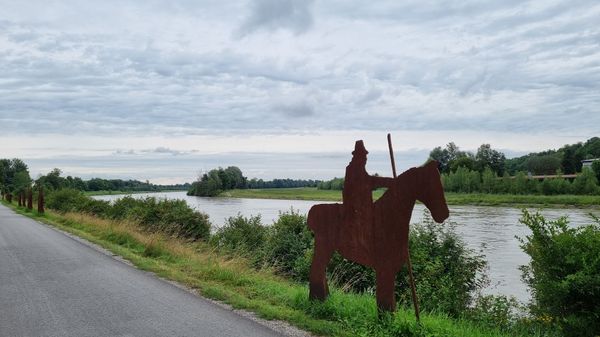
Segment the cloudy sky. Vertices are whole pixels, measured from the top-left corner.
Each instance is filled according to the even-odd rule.
[[[386,132],[393,134],[400,169],[423,163],[431,148],[452,141],[469,151],[486,142],[512,156],[585,140],[600,135],[600,5],[599,1],[517,1],[509,0],[487,1],[354,1],[342,0],[160,1],[0,1],[0,157],[23,157],[35,175],[57,167],[71,175],[132,178],[162,183],[191,181],[200,171],[219,166],[237,165],[250,177],[328,178],[342,175],[356,139],[364,139],[370,154],[369,171],[385,174],[390,171],[386,150]]]

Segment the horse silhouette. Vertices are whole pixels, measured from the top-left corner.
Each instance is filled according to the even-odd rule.
[[[312,206],[307,217],[307,224],[315,236],[314,254],[310,272],[310,299],[324,300],[328,295],[328,289],[326,277],[326,268],[334,252],[338,251],[344,258],[375,269],[376,275],[376,292],[377,304],[380,310],[394,311],[396,306],[395,295],[395,276],[407,261],[408,255],[408,237],[410,220],[416,200],[422,202],[430,211],[434,220],[439,223],[447,219],[449,211],[446,203],[437,162],[433,161],[419,168],[412,168],[398,176],[391,187],[373,205],[373,219],[371,224],[361,224],[362,228],[358,229],[347,220],[350,215],[344,214],[343,204],[320,204]]]

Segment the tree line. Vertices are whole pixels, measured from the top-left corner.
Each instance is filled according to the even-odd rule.
[[[320,181],[312,180],[278,179],[267,181],[254,178],[249,180],[245,177],[240,169],[235,166],[230,166],[224,169],[221,167],[211,170],[199,176],[198,180],[191,184],[188,195],[213,197],[224,191],[235,189],[253,189],[278,188],[316,187]]]
[[[600,158],[600,138],[594,137],[585,142],[564,146],[557,150],[550,150],[510,159],[506,159],[503,153],[494,149],[488,144],[481,145],[475,154],[460,150],[458,146],[451,142],[445,148],[437,147],[430,152],[429,160],[437,160],[442,174],[442,181],[445,190],[450,192],[473,193],[540,194],[544,195],[567,194],[600,194],[598,183],[600,179],[600,161],[594,162],[591,169],[582,169],[582,159]],[[535,179],[531,179],[530,175],[556,175],[552,178],[546,178],[542,181]],[[578,173],[576,178],[572,180],[563,178],[562,174],[573,174]]]
[[[132,192],[153,191],[176,190],[187,190],[191,184],[161,185],[157,185],[153,184],[148,181],[113,179],[94,178],[87,180],[83,180],[78,177],[67,176],[65,177],[61,176],[62,172],[59,168],[55,168],[47,174],[39,177],[37,181],[48,188],[54,190],[59,190],[64,188],[68,188],[83,191],[117,191]]]
[[[582,171],[582,160],[600,158],[600,138],[594,137],[584,142],[565,145],[557,150],[549,150],[537,152],[514,158],[506,159],[504,153],[494,149],[488,144],[482,144],[475,153],[460,150],[458,146],[452,142],[443,147],[436,147],[430,153],[429,158],[438,161],[441,173],[448,173],[456,171],[460,166],[482,173],[487,166],[500,177],[506,172],[513,176],[522,171],[536,175],[553,175],[558,171],[568,174],[575,174]]]
[[[67,188],[82,191],[118,191],[129,192],[152,191],[177,190],[188,190],[191,184],[165,185],[156,185],[147,181],[143,182],[136,180],[111,179],[93,178],[89,180],[84,180],[79,177],[68,176],[64,177],[60,169],[55,168],[45,175],[41,175],[35,180],[31,178],[28,167],[21,159],[16,158],[14,159],[0,159],[0,190],[3,195],[24,193],[29,188],[33,185],[37,187],[41,186],[49,191],[55,191]]]
[[[520,171],[514,176],[510,176],[506,171],[501,178],[492,170],[488,167],[482,172],[471,170],[465,167],[460,167],[455,171],[441,175],[442,183],[446,192],[472,193],[505,194],[529,194],[552,195],[567,194],[590,195],[600,194],[600,188],[598,184],[600,173],[600,165],[597,165],[598,170],[594,172],[592,169],[585,169],[572,180],[563,178],[561,171],[557,172],[557,177],[540,180],[530,178],[527,173]]]
[[[509,159],[501,151],[494,149],[488,144],[482,144],[475,153],[461,150],[455,143],[451,142],[444,147],[436,147],[430,152],[429,159],[438,161],[444,187],[447,192],[476,193],[537,194],[547,195],[562,194],[600,194],[600,161],[594,161],[590,170],[583,170],[581,161],[587,159],[600,158],[600,138],[594,137],[585,142],[564,146],[557,150],[549,150]],[[327,190],[342,190],[344,181],[342,177],[318,183],[317,188]],[[530,178],[530,175],[556,175],[556,178],[547,178],[542,181]],[[561,175],[578,173],[577,178],[573,179],[566,179]]]

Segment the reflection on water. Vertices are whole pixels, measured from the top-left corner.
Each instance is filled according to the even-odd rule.
[[[451,213],[449,221],[456,224],[456,231],[470,247],[483,253],[489,264],[489,274],[492,284],[487,290],[488,293],[496,293],[514,296],[523,301],[528,300],[529,296],[526,287],[521,281],[518,266],[528,263],[528,256],[521,251],[518,240],[514,236],[523,237],[528,234],[528,229],[518,222],[522,211],[518,208],[506,207],[467,206],[450,206]],[[319,201],[285,200],[224,198],[209,198],[188,196],[183,192],[156,193],[135,194],[134,197],[154,196],[160,198],[183,199],[192,207],[209,215],[214,228],[222,226],[226,218],[239,214],[247,216],[260,214],[264,224],[270,224],[276,220],[280,212],[292,208],[306,214],[312,205],[325,202]],[[554,219],[567,214],[572,225],[576,226],[590,223],[589,210],[577,209],[544,209],[540,212],[548,218]],[[413,213],[412,223],[418,222],[422,219],[424,206],[417,204]],[[94,196],[94,198],[104,200],[114,200],[124,195]]]

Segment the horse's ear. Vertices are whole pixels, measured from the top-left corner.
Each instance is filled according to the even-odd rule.
[[[426,168],[430,168],[435,167],[436,169],[440,166],[439,165],[438,161],[434,160],[429,160],[431,161],[428,161],[425,165]]]

